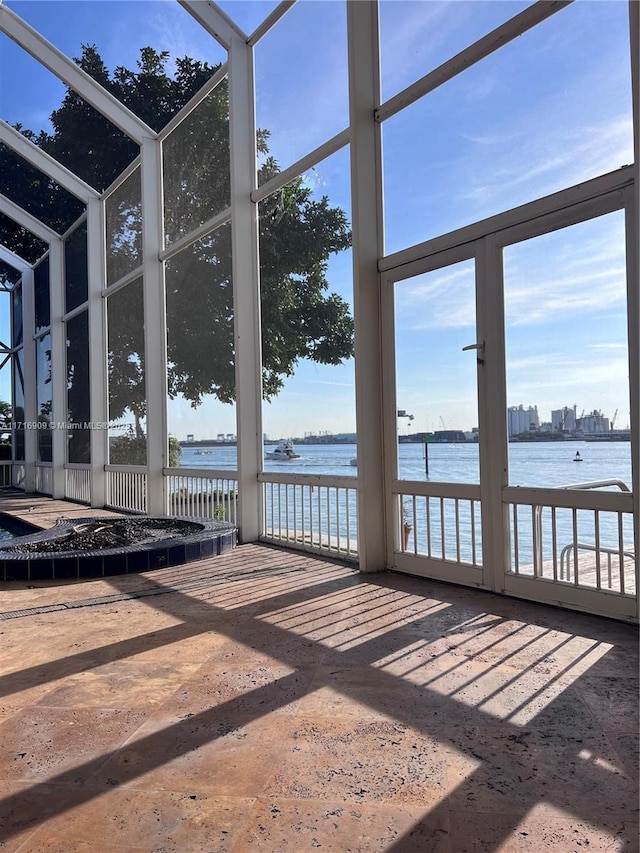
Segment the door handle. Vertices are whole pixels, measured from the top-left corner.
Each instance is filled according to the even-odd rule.
[[[483,365],[484,363],[484,357],[485,344],[483,340],[474,344],[467,345],[462,348],[462,351],[476,350],[478,352],[477,363]]]

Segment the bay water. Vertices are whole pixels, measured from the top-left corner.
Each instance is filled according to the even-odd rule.
[[[555,487],[602,480],[620,479],[631,489],[631,458],[629,442],[608,442],[556,441],[548,442],[509,443],[509,485]],[[429,475],[426,475],[425,448],[424,444],[399,444],[399,478],[409,480],[460,483],[479,483],[478,444],[450,444],[430,443],[427,450]],[[323,444],[319,445],[296,445],[296,451],[301,457],[290,462],[265,458],[264,470],[270,472],[342,476],[357,476],[357,467],[351,463],[357,456],[356,444]],[[183,447],[180,463],[181,467],[222,469],[233,471],[236,466],[236,446],[199,448]],[[573,461],[578,451],[582,462]]]

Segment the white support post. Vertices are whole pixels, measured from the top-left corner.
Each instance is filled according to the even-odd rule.
[[[23,295],[28,280],[33,278],[32,268],[27,262],[0,244],[0,259],[11,266],[20,271],[22,278],[22,291]],[[12,440],[12,457],[15,461],[15,433]],[[12,359],[11,367],[12,373],[12,388],[15,374],[15,363]],[[15,408],[13,411],[13,419],[16,420]],[[13,328],[12,331],[12,344],[14,343],[13,336]],[[26,453],[25,455],[25,468],[26,466]],[[24,485],[26,490],[26,482]]]
[[[166,344],[166,304],[165,300],[163,266],[159,256],[162,249],[162,221],[161,144],[155,140],[144,140],[141,151],[142,219],[143,275],[146,411],[147,463],[147,510],[150,515],[164,515],[166,510],[165,489],[163,470],[168,464],[168,455],[166,417],[167,393]]]
[[[239,493],[238,524],[242,543],[256,541],[261,532],[262,516],[261,487],[257,479],[262,463],[260,298],[258,248],[258,220],[257,205],[250,200],[257,181],[254,93],[253,50],[241,38],[234,36],[229,53],[229,76],[232,236],[237,435]]]
[[[108,422],[107,385],[108,381],[107,368],[106,301],[101,295],[105,279],[105,237],[103,211],[103,201],[96,199],[91,199],[87,206],[88,307],[90,398],[90,419],[93,425],[102,424]],[[90,433],[91,485],[91,506],[100,508],[106,506],[107,498],[105,465],[107,460],[108,430],[93,428]]]
[[[636,557],[636,591],[640,591],[640,562],[637,557],[640,552],[640,242],[637,234],[640,223],[640,6],[636,0],[629,1],[630,42],[632,94],[634,148],[634,182],[628,193],[626,209],[626,240],[628,304],[630,404],[631,448],[632,460],[632,489],[634,496],[634,546]],[[640,615],[640,595],[636,594],[636,620]]]
[[[52,498],[61,498],[65,497],[65,472],[67,431],[63,426],[67,419],[66,392],[66,343],[65,326],[62,320],[64,312],[64,245],[61,239],[56,239],[50,243],[49,262],[51,345],[51,387],[52,409],[51,415],[52,463]]]
[[[385,569],[386,545],[385,476],[383,456],[383,417],[382,342],[380,300],[380,281],[377,264],[383,248],[382,186],[380,126],[375,122],[375,111],[380,102],[380,82],[377,3],[373,0],[347,3],[351,148],[351,167],[355,337],[356,343],[355,359],[358,474],[358,549],[360,570],[366,572]]]
[[[504,592],[504,576],[510,565],[510,540],[508,510],[502,499],[503,490],[508,484],[508,450],[505,358],[504,283],[502,251],[493,237],[476,241],[476,294],[477,340],[484,343],[482,363],[478,365],[479,467],[481,500],[483,584],[496,592]]]
[[[34,277],[33,269],[29,269],[22,275],[22,300],[24,355],[24,417],[25,425],[32,425],[32,428],[25,428],[25,471],[24,488],[27,493],[35,491],[35,467],[37,459],[37,430],[33,427],[37,420],[37,387],[36,366],[35,319]]]

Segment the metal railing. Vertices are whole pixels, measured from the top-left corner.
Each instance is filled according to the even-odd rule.
[[[111,508],[130,512],[147,513],[147,469],[128,466],[106,465],[105,469],[107,477],[107,506]]]
[[[357,559],[357,484],[354,477],[339,477],[316,475],[293,475],[274,473],[261,473],[258,479],[263,483],[264,531],[260,539],[350,559]]]
[[[613,478],[596,481],[592,481],[580,483],[565,485],[557,488],[565,489],[590,490],[599,489],[612,486],[616,487],[621,491],[628,493],[631,491],[627,484],[622,480],[618,478]]]
[[[606,585],[608,589],[614,589],[614,558],[618,557],[618,572],[622,566],[624,582],[624,564],[625,560],[635,560],[635,554],[631,551],[620,550],[601,545],[599,547],[585,543],[574,543],[572,542],[563,548],[560,555],[560,580],[571,580],[570,575],[570,556],[576,549],[596,553],[596,569],[601,575],[601,555],[605,554],[607,558],[607,580]]]
[[[234,473],[222,470],[180,469],[167,468],[162,471],[167,481],[167,511],[169,515],[188,516],[202,518],[209,518],[236,523],[237,515],[238,481]]]
[[[511,573],[591,589],[603,590],[631,596],[636,594],[635,560],[632,546],[633,536],[633,498],[626,484],[620,480],[603,480],[548,489],[513,487],[504,489],[509,516],[511,545]],[[602,490],[614,485],[619,491],[615,492]]]
[[[476,568],[482,566],[482,537],[480,491],[476,485],[395,481],[393,488],[398,504],[398,528],[396,532],[396,551],[443,561],[451,561]]]
[[[47,495],[53,495],[53,469],[51,463],[40,464],[35,465],[35,488],[36,492]]]
[[[88,504],[91,504],[91,469],[90,465],[71,465],[65,466],[65,497],[70,500]]]
[[[0,488],[12,487],[12,477],[13,463],[9,460],[5,461],[0,461]]]

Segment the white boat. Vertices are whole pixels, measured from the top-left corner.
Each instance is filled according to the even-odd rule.
[[[266,454],[267,458],[283,461],[291,461],[300,458],[300,455],[296,453],[292,441],[282,439],[274,449]]]

